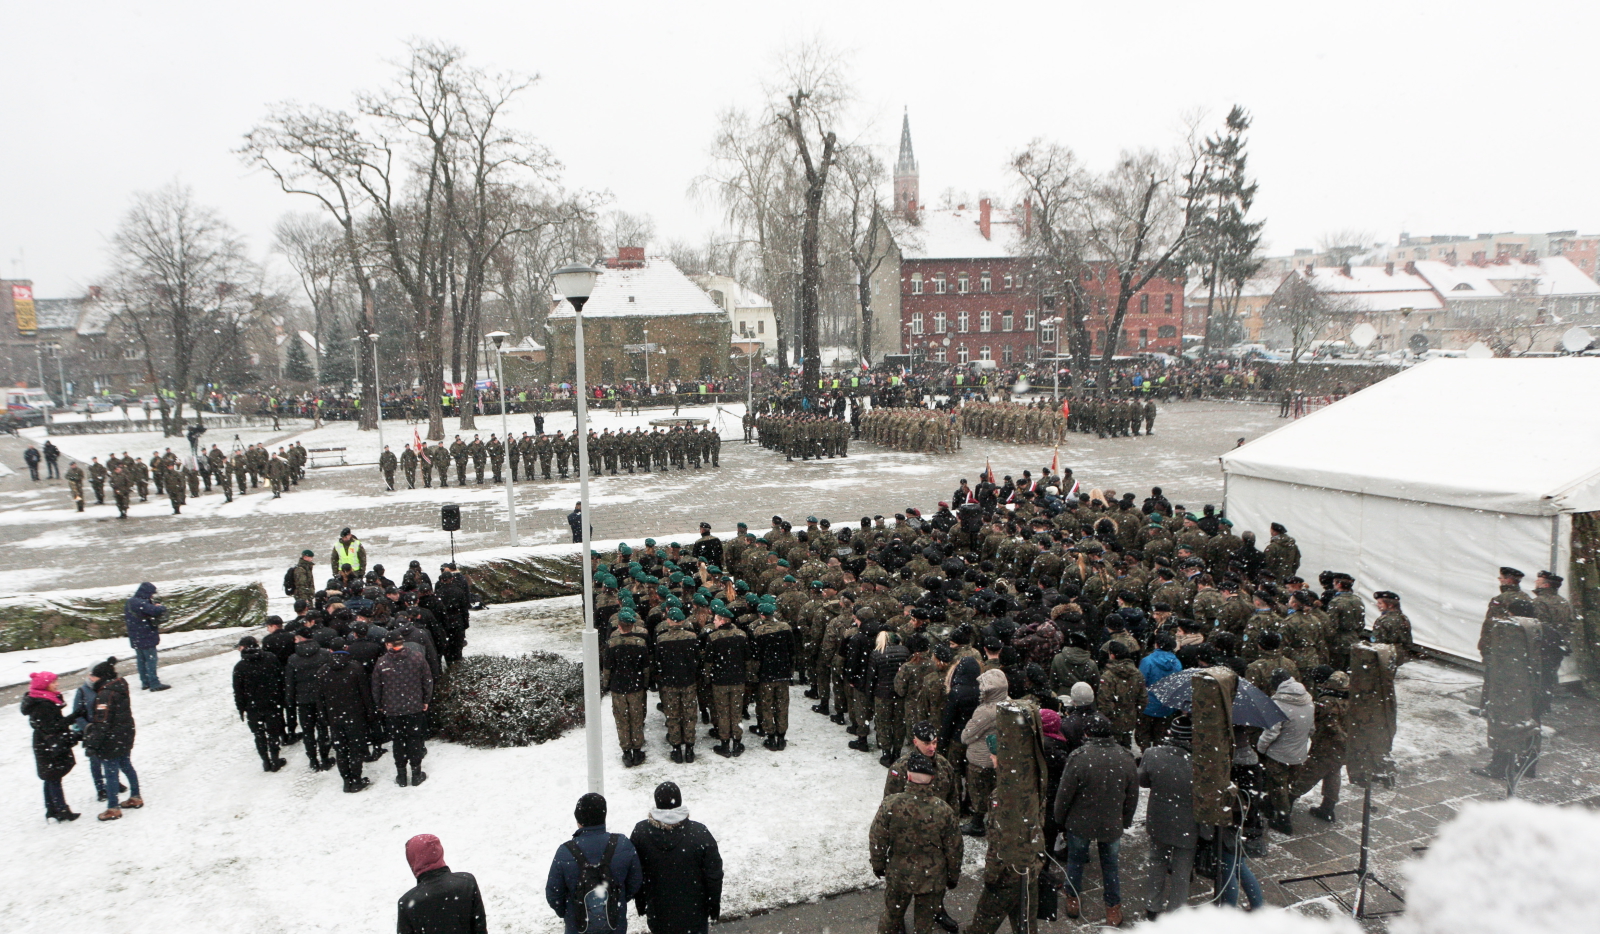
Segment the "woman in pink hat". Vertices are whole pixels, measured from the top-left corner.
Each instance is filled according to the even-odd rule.
[[[70,723],[63,715],[64,700],[60,692],[57,675],[52,672],[43,671],[30,674],[30,687],[20,706],[21,713],[29,718],[33,733],[32,742],[38,777],[43,780],[47,819],[62,822],[78,819],[79,814],[71,811],[66,802],[61,781],[74,767],[76,762],[72,747],[77,740]]]

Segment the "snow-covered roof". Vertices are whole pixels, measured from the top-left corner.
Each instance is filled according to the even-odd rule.
[[[1557,359],[1437,359],[1406,370],[1222,456],[1226,474],[1406,500],[1523,515],[1542,515],[1600,510],[1600,432],[1586,410],[1600,381],[1600,359],[1565,358]],[[1507,425],[1538,443],[1505,444]]]
[[[1515,261],[1452,265],[1441,261],[1417,261],[1414,265],[1420,275],[1424,277],[1450,301],[1500,299],[1520,289],[1526,289],[1542,296],[1577,297],[1600,296],[1600,285],[1587,276],[1565,257],[1545,257],[1532,262]]]
[[[56,299],[36,299],[34,304],[37,323],[39,330],[62,330],[75,328],[85,303],[88,299],[80,298]]]
[[[991,214],[990,236],[985,239],[980,228],[980,209],[974,207],[942,210],[925,209],[918,212],[918,223],[910,226],[899,239],[903,257],[912,260],[941,259],[999,259],[1015,257],[1020,251],[1021,224],[1010,211],[993,207]]]
[[[1257,298],[1268,297],[1275,293],[1287,275],[1275,272],[1256,275],[1244,283],[1238,296],[1242,298]],[[1189,283],[1186,295],[1186,302],[1199,301],[1203,303],[1207,294],[1207,286],[1201,277],[1197,277]]]
[[[1349,267],[1313,267],[1305,278],[1319,293],[1339,295],[1355,310],[1382,312],[1409,308],[1421,311],[1443,310],[1444,304],[1427,279],[1397,266],[1392,273],[1384,266],[1353,266]]]
[[[726,315],[707,294],[667,258],[655,256],[646,258],[644,265],[603,269],[584,308],[585,318],[642,316],[655,317],[671,315]],[[562,298],[550,313],[552,319],[571,319],[575,313],[570,303]]]
[[[300,329],[297,333],[302,342],[306,345],[306,349],[315,354],[320,352],[315,335],[310,332]]]

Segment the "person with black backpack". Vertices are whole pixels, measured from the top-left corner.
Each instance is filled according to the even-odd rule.
[[[591,792],[579,798],[574,815],[579,826],[571,839],[558,848],[552,862],[546,884],[546,899],[553,911],[565,921],[565,934],[624,934],[627,930],[627,903],[638,895],[643,886],[643,871],[634,846],[626,836],[606,832],[607,802],[603,795]]]
[[[300,559],[286,571],[283,584],[286,595],[309,603],[314,600],[316,594],[315,575],[315,554],[310,550],[302,550]]]

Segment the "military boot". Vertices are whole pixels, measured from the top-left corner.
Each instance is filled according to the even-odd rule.
[[[730,742],[725,739],[720,741],[717,745],[713,747],[713,752],[726,758],[732,756],[733,754],[730,748]]]
[[[671,755],[672,761],[676,763],[684,763],[684,748],[683,744],[674,744]]]

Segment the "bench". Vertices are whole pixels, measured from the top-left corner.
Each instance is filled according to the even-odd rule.
[[[319,456],[329,459],[337,458],[339,465],[347,464],[345,454],[347,447],[327,447],[323,448],[307,448],[308,462],[310,466],[316,467]]]

